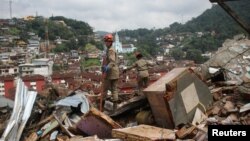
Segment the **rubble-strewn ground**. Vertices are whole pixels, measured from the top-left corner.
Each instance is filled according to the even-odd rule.
[[[37,95],[29,119],[26,124],[22,133],[21,140],[30,141],[34,141],[38,140],[42,141],[51,140],[63,141],[102,140],[162,140],[191,140],[206,141],[207,137],[208,125],[250,125],[250,98],[249,63],[247,59],[243,59],[243,56],[248,56],[250,44],[249,40],[244,39],[242,40],[232,40],[226,41],[223,48],[219,50],[217,56],[223,51],[224,56],[228,51],[237,50],[228,58],[217,58],[213,58],[201,67],[203,72],[197,74],[197,67],[193,68],[175,69],[168,69],[165,73],[159,74],[151,73],[151,86],[157,83],[163,87],[149,87],[144,92],[144,96],[138,95],[134,89],[129,89],[135,84],[124,84],[119,87],[122,89],[126,89],[126,93],[121,91],[120,92],[119,106],[117,111],[122,111],[115,116],[113,112],[99,111],[100,105],[100,94],[96,94],[93,89],[98,85],[84,85],[75,90],[69,90],[56,85],[52,85],[42,92]],[[4,131],[10,124],[11,115],[14,110],[8,106],[4,106],[0,108],[0,135],[3,135]],[[191,109],[182,117],[179,116],[184,113],[174,113],[171,100],[177,100],[182,100],[184,104],[181,108]],[[168,109],[170,116],[161,122],[166,124],[159,124],[160,117],[156,117],[156,115],[164,115],[167,113],[155,113],[155,110],[163,111],[164,108]],[[198,105],[192,105],[190,97],[184,97],[182,93],[187,93],[195,97],[194,93],[198,95]],[[151,92],[163,92],[163,96],[158,99],[147,99],[149,94],[155,94]],[[215,64],[216,61],[217,71],[214,73],[209,72],[210,64]],[[208,95],[212,97],[212,103],[208,106],[203,104],[209,103],[209,99],[199,98],[203,94],[204,97]],[[166,119],[170,121],[174,124],[174,128],[165,128],[167,124]],[[112,105],[112,101],[107,97],[106,106]],[[197,86],[206,88],[201,91]],[[206,89],[210,92],[208,93],[202,92]],[[154,131],[158,131],[154,135],[150,134]],[[191,108],[186,103],[191,103]],[[169,77],[163,78],[172,73]],[[238,64],[231,63],[236,61]],[[8,136],[4,139],[9,140]],[[158,103],[158,107],[151,107],[157,105]],[[172,70],[168,74],[168,70]],[[176,105],[175,108],[181,105]],[[154,96],[149,98],[155,98]]]

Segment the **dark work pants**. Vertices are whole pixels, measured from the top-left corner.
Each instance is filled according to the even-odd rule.
[[[103,85],[103,97],[106,98],[108,90],[110,90],[113,98],[113,101],[118,101],[118,92],[117,88],[118,84],[118,79],[105,79]]]
[[[141,77],[143,78],[138,78],[138,84],[139,94],[141,94],[143,89],[147,87],[148,86],[148,82],[149,78],[147,77]]]

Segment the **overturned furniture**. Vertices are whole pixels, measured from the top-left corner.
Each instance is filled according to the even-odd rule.
[[[188,68],[176,68],[171,71],[163,76],[155,82],[145,89],[143,91],[147,98],[149,102],[156,124],[160,127],[169,128],[173,128],[183,123],[192,122],[196,109],[198,108],[205,112],[207,108],[211,105],[213,100],[210,92],[207,86],[204,82],[200,80],[192,70]]]

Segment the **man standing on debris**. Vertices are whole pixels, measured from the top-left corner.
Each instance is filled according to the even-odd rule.
[[[117,106],[118,98],[118,92],[117,88],[119,75],[118,60],[118,56],[114,48],[112,48],[113,38],[112,34],[106,34],[104,37],[104,41],[107,48],[106,53],[103,59],[102,66],[102,71],[104,75],[103,87],[103,91],[102,95],[104,99],[103,100],[105,99],[107,95],[107,91],[110,90],[112,95],[113,107],[113,111],[116,110]],[[103,103],[104,105],[104,102]]]
[[[129,70],[133,68],[137,68],[136,69],[138,73],[137,74],[137,81],[139,93],[139,95],[142,95],[142,90],[148,86],[149,76],[149,71],[148,73],[149,66],[153,66],[153,64],[152,64],[147,61],[143,59],[143,55],[141,53],[137,52],[136,51],[135,55],[137,59],[137,61],[131,66],[126,69],[123,70],[123,73],[126,73],[128,69]]]

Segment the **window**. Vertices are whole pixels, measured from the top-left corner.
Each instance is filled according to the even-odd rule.
[[[32,87],[35,91],[37,88],[36,86],[32,86]]]
[[[36,84],[36,82],[30,82],[31,87],[32,86],[35,86]]]

